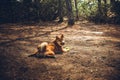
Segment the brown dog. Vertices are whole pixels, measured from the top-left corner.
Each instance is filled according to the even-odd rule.
[[[62,46],[65,44],[63,39],[64,37],[63,33],[60,37],[56,36],[56,39],[52,42],[50,43],[44,42],[39,45],[38,45],[37,49],[38,49],[36,53],[34,54],[39,55],[40,55],[44,57],[55,57],[55,54],[62,54],[64,52]]]

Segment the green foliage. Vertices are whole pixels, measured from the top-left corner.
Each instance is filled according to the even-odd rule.
[[[96,6],[97,8],[95,12],[94,13],[94,14],[89,15],[88,18],[90,21],[93,21],[97,23],[102,23],[100,22],[105,23],[108,21],[108,17],[110,16],[108,16],[110,9],[110,4],[107,4],[101,3],[100,10],[99,12],[98,6]]]
[[[110,0],[106,0],[106,3],[105,0],[101,0],[100,6],[98,8],[98,0],[77,0],[78,10],[79,17],[82,17],[87,19],[91,21],[97,22],[98,23],[102,23],[100,22],[105,23],[120,23],[120,1],[119,0],[115,0],[115,3],[111,3],[113,4],[111,6]],[[74,15],[77,15],[75,14],[76,10],[75,12],[75,7],[72,9],[74,9],[73,12],[74,10]],[[74,4],[73,5],[74,7]]]
[[[78,3],[79,16],[82,17],[86,18],[91,15],[94,15],[97,10],[97,7],[96,0],[85,1],[83,0],[79,0]],[[75,9],[74,7],[74,11],[75,13]]]
[[[40,9],[40,19],[46,21],[53,20],[57,18],[58,16],[58,1],[56,0],[45,0],[41,2]]]

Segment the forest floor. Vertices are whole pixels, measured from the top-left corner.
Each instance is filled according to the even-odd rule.
[[[35,23],[27,24],[4,24],[0,25],[0,80],[120,80],[120,26],[116,25],[106,24],[96,24],[88,22],[80,21],[82,22],[76,22],[76,24],[75,25],[71,27],[64,23],[59,24],[54,22],[44,22],[33,24]],[[29,55],[34,54],[37,49],[37,45],[41,43],[42,41],[46,41],[50,42],[56,38],[54,37],[58,35],[62,33],[63,33],[65,37],[65,43],[66,43],[64,47],[67,47],[71,50],[68,52],[66,52],[60,55],[56,55],[56,58],[44,58],[28,57]]]

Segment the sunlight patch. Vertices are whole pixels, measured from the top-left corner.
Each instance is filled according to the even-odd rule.
[[[92,32],[90,33],[99,34],[103,34],[103,32]]]
[[[96,34],[100,35],[104,33],[103,32],[93,31],[88,31],[82,30],[83,33],[87,33],[88,34],[93,33],[91,34]]]

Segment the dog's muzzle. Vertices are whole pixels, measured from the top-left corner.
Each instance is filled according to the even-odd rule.
[[[62,40],[61,45],[64,45],[65,43],[65,41],[63,41]]]

